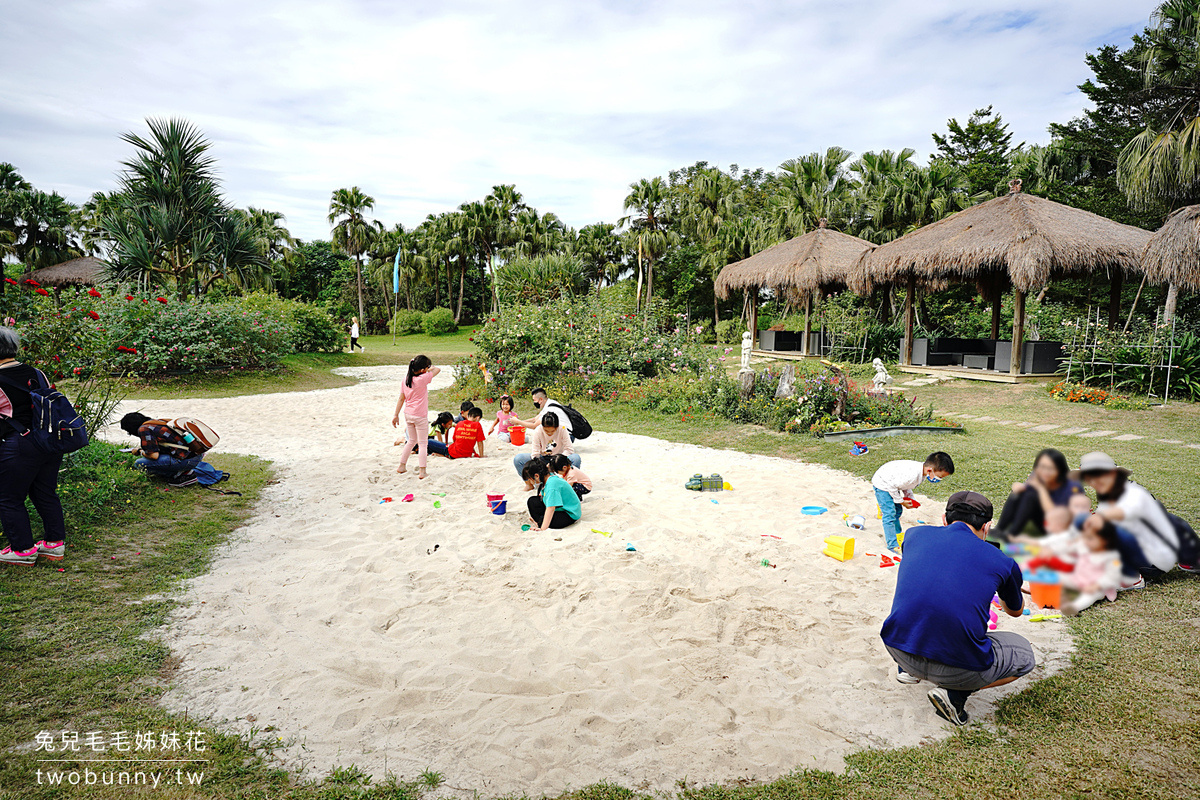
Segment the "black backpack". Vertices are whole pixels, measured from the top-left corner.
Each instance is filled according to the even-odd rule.
[[[1176,562],[1191,567],[1196,567],[1200,558],[1200,539],[1190,524],[1185,520],[1169,512],[1163,507],[1164,512],[1173,526],[1179,545],[1176,551]]]
[[[593,430],[590,424],[582,414],[570,405],[564,405],[562,407],[570,421],[574,437],[579,440],[586,439],[592,434]]]

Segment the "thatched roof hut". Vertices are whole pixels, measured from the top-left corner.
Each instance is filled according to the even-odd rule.
[[[847,275],[863,254],[875,247],[872,243],[828,228],[825,220],[821,220],[818,228],[766,249],[746,259],[726,266],[717,277],[716,290],[722,299],[728,298],[731,290],[762,287],[792,290],[800,295],[809,295],[818,290],[826,291],[845,286]]]
[[[732,290],[768,288],[783,290],[804,299],[805,327],[802,351],[807,354],[811,328],[811,307],[813,294],[845,287],[848,274],[861,257],[875,246],[870,242],[829,229],[822,218],[816,229],[768,248],[746,259],[726,266],[716,278],[715,288],[719,298],[728,298]],[[757,327],[757,309],[755,305],[751,326]]]
[[[910,276],[957,281],[974,278],[983,290],[1012,288],[1023,293],[1041,289],[1053,278],[1106,268],[1132,272],[1140,270],[1142,253],[1150,237],[1149,232],[1104,218],[1095,214],[1021,192],[1020,181],[1015,181],[1011,193],[958,212],[875,249],[854,271],[850,278],[851,289],[861,294],[880,284],[904,284]]]
[[[105,281],[108,276],[108,266],[98,259],[91,257],[81,257],[37,270],[25,276],[43,285],[58,286],[73,285],[94,286]]]
[[[1170,321],[1174,316],[1178,289],[1200,291],[1200,205],[1192,205],[1174,211],[1159,231],[1151,237],[1143,252],[1142,266],[1149,281],[1157,283],[1167,283],[1170,287],[1165,305],[1166,320]]]
[[[1011,287],[1014,294],[1014,320],[1011,373],[1019,374],[1023,340],[1025,295],[1042,288],[1053,278],[1105,269],[1114,274],[1109,318],[1114,317],[1123,273],[1140,271],[1142,253],[1151,236],[1146,230],[1124,225],[1092,213],[1021,192],[1020,180],[1010,183],[1010,193],[956,213],[881,246],[862,259],[849,276],[848,286],[860,295],[879,285],[907,284],[906,346],[901,363],[911,363],[913,294],[916,282],[973,280],[983,296],[993,300],[993,338],[997,338],[1000,296]]]

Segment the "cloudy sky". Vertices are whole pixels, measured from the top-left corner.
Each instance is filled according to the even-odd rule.
[[[407,225],[486,194],[494,184],[515,183],[530,203],[575,225],[619,218],[628,183],[698,161],[763,168],[835,144],[857,151],[910,146],[926,157],[949,116],[964,120],[974,108],[992,104],[1011,125],[1018,141],[1046,142],[1049,122],[1068,120],[1086,106],[1076,86],[1089,76],[1083,54],[1109,42],[1123,45],[1149,21],[1153,0],[851,0],[847,1],[563,0],[552,2],[448,0],[287,0],[197,0],[188,4],[142,0],[0,0],[0,161],[11,161],[31,183],[80,203],[94,190],[114,188],[120,161],[131,154],[120,133],[144,130],[147,116],[185,116],[211,138],[230,201],[284,212],[293,233],[307,239],[326,237],[328,196],[337,187],[357,185],[376,199],[375,217]]]

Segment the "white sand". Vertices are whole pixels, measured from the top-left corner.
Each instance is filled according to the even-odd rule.
[[[399,454],[389,422],[403,369],[382,367],[352,370],[369,381],[351,387],[302,393],[143,403],[152,415],[197,415],[222,434],[220,450],[258,454],[275,462],[281,482],[268,488],[256,516],[220,550],[211,572],[191,582],[167,639],[184,664],[164,704],[239,732],[273,726],[288,764],[318,776],[337,764],[412,777],[427,767],[442,772],[451,788],[484,793],[553,793],[607,779],[642,790],[670,790],[681,777],[693,783],[773,778],[799,766],[842,770],[842,756],[866,747],[911,745],[948,733],[924,696],[929,686],[900,686],[877,633],[891,602],[896,571],[863,554],[844,565],[820,554],[823,536],[846,533],[841,514],[875,512],[868,483],[822,466],[601,432],[579,445],[584,469],[597,483],[579,524],[562,532],[521,533],[522,513],[493,517],[484,505],[486,491],[506,492],[511,512],[523,511],[525,493],[510,463],[514,448],[488,442],[488,459],[451,462],[431,457],[428,480],[394,473]],[[1000,626],[1031,637],[1042,664],[1033,678],[1062,665],[1071,644],[1061,625],[1003,618]],[[695,472],[721,472],[736,490],[710,494],[685,491],[683,482]],[[967,705],[974,716],[986,718],[996,697],[1029,683],[1025,679],[1007,689],[979,692]],[[878,553],[883,541],[873,518],[857,549]],[[938,519],[943,507],[929,500],[905,522]],[[812,503],[830,507],[824,517],[801,516],[798,508]],[[378,504],[412,492],[416,502]]]

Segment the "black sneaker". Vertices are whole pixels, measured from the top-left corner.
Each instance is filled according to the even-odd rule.
[[[174,488],[181,488],[194,485],[198,483],[198,479],[193,470],[168,480],[168,485]]]
[[[967,693],[963,692],[952,692],[941,687],[936,687],[928,692],[927,696],[934,707],[938,716],[957,726],[962,726],[968,724],[969,716],[965,710],[965,701]],[[951,697],[955,695],[960,697]]]

